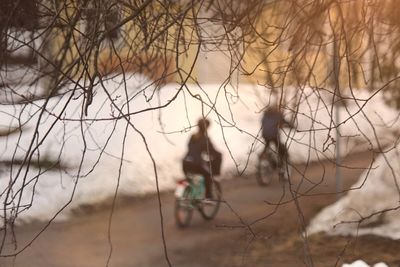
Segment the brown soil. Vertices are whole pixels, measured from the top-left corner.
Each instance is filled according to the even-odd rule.
[[[390,266],[400,266],[400,258],[398,254],[400,242],[375,236],[344,237],[321,234],[313,235],[304,240],[302,233],[309,220],[323,208],[336,200],[335,189],[335,166],[328,162],[297,167],[299,172],[292,177],[292,187],[273,181],[269,187],[258,187],[254,177],[238,177],[222,182],[225,203],[221,208],[216,219],[210,222],[203,221],[198,212],[194,214],[190,227],[183,230],[176,227],[173,215],[174,199],[172,192],[162,193],[161,198],[163,205],[163,226],[169,261],[176,267],[224,266],[228,267],[243,266],[338,266],[361,259],[371,265],[381,261],[385,262]],[[112,266],[121,267],[128,266],[149,267],[168,266],[162,241],[159,210],[156,196],[119,199],[110,223],[110,204],[88,207],[75,212],[75,216],[68,221],[59,223],[53,223],[29,246],[15,257],[0,258],[0,266],[65,267],[75,266],[84,267]],[[344,188],[348,188],[356,181],[363,170],[371,161],[371,154],[365,153],[346,158],[342,171]],[[16,228],[17,251],[27,245],[32,239],[43,228],[43,224],[31,224]],[[7,243],[3,253],[14,253],[13,243]],[[298,173],[305,173],[304,178]]]

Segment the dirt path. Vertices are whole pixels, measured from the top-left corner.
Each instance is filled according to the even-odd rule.
[[[181,230],[176,227],[173,215],[174,200],[172,192],[162,194],[165,236],[168,254],[172,266],[180,267],[221,266],[303,266],[307,265],[321,266],[329,266],[362,258],[371,264],[383,260],[396,265],[397,252],[400,247],[398,242],[376,237],[357,237],[359,239],[321,235],[312,236],[307,242],[309,250],[302,239],[301,225],[308,222],[321,208],[335,201],[335,195],[320,194],[335,192],[334,165],[328,162],[308,166],[303,180],[298,173],[293,176],[292,191],[306,193],[310,196],[303,196],[296,201],[290,201],[293,196],[287,183],[284,187],[275,180],[269,187],[263,188],[258,186],[254,177],[245,178],[241,177],[223,181],[222,185],[226,204],[222,205],[216,220],[207,223],[195,212],[191,226],[187,229]],[[33,244],[15,258],[0,258],[0,266],[30,267],[97,267],[101,266],[130,267],[150,267],[167,266],[161,237],[160,218],[156,196],[142,197],[119,201],[110,225],[110,208],[96,207],[90,211],[86,209],[77,213],[75,217],[67,222],[51,224],[36,240]],[[371,162],[371,154],[364,153],[347,158],[344,164],[352,168],[342,168],[344,188],[347,188],[356,181],[362,170]],[[16,235],[19,247],[25,246],[40,229],[42,225],[30,225],[17,228]],[[280,200],[283,205],[274,205]],[[304,171],[304,166],[297,167]],[[319,181],[318,187],[313,185]]]

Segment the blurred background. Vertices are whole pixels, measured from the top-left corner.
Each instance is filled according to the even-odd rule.
[[[371,266],[380,262],[396,267],[399,235],[399,120],[400,94],[398,88],[400,33],[399,8],[395,0],[344,1],[254,0],[247,1],[127,0],[2,0],[0,4],[0,168],[1,229],[0,262],[2,266],[338,266],[361,259]],[[208,135],[223,157],[222,172],[218,179],[223,190],[223,198],[219,212],[214,221],[206,222],[195,214],[191,226],[183,230],[176,228],[174,214],[176,182],[183,178],[182,163],[191,134],[196,132],[198,118],[207,118],[211,123]],[[278,106],[284,117],[295,127],[282,129],[281,140],[288,149],[291,174],[288,181],[281,183],[276,175],[267,187],[260,187],[256,181],[259,156],[265,145],[262,136],[261,118],[264,110]]]

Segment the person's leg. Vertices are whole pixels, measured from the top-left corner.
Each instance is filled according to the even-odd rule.
[[[203,174],[203,175],[205,179],[205,198],[211,199],[213,198],[212,191],[213,182],[211,176],[212,175],[207,175]]]
[[[277,151],[275,152],[278,153],[278,164],[280,164],[284,158],[286,154],[286,150],[285,145],[284,143],[281,143],[279,136],[278,136],[273,139],[270,140],[272,141],[275,146]]]
[[[269,149],[270,139],[267,138],[263,136],[264,140],[264,145],[265,143],[263,150],[259,155],[259,158],[261,158],[266,155],[267,149]]]
[[[219,152],[215,152],[213,156],[213,158],[211,162],[211,168],[212,172],[211,172],[213,176],[220,175],[221,166],[222,162],[222,154]]]
[[[288,159],[288,153],[286,148],[285,143],[280,142],[280,139],[277,139],[278,144],[279,162],[279,175],[281,179],[288,179],[288,175],[284,175],[287,174],[287,170],[285,168],[287,167],[286,162]]]

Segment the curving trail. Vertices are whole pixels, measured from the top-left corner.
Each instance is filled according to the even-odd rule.
[[[275,180],[267,187],[259,187],[254,177],[238,177],[222,182],[225,203],[221,207],[216,219],[210,222],[204,221],[196,211],[189,228],[182,230],[176,228],[173,215],[174,199],[170,191],[161,195],[163,205],[164,225],[168,253],[172,266],[192,267],[209,266],[305,266],[305,262],[310,266],[312,261],[315,266],[334,266],[348,239],[341,237],[311,236],[308,245],[312,257],[311,261],[301,236],[301,222],[307,223],[321,208],[335,201],[335,194],[322,194],[335,191],[335,169],[332,163],[326,161],[305,166],[296,166],[302,173],[306,168],[304,180],[298,173],[293,175],[291,192],[287,183],[283,186]],[[46,231],[29,247],[15,258],[0,258],[0,266],[31,267],[97,267],[106,266],[111,249],[112,253],[108,266],[123,267],[149,267],[168,266],[164,256],[160,230],[160,222],[157,198],[153,196],[119,199],[110,224],[109,225],[110,205],[81,208],[70,221],[59,223],[52,223]],[[363,170],[371,162],[372,156],[369,152],[347,157],[344,163],[348,168],[342,168],[344,188],[347,188],[356,181]],[[381,242],[387,253],[394,246],[399,246],[390,241],[373,237],[358,237],[357,249],[347,249],[342,258],[351,260],[366,252],[368,257],[378,257],[381,251],[375,246],[369,250],[362,241],[366,238],[371,238],[376,242]],[[22,247],[41,229],[39,224],[32,224],[16,228],[17,246]],[[297,202],[291,200],[296,193],[308,192],[306,196],[299,197]],[[286,203],[276,206],[267,203],[277,203],[281,199]],[[317,182],[321,182],[317,187],[312,186]],[[12,246],[8,244],[7,249],[12,250]]]

